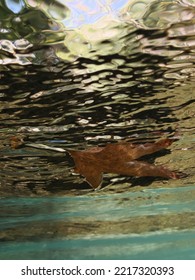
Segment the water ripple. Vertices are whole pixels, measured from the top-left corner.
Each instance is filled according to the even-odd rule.
[[[4,170],[1,176],[2,193],[31,193],[47,194],[64,190],[82,188],[81,179],[71,173],[73,163],[67,155],[59,155],[46,151],[35,151],[31,148],[24,148],[19,151],[10,150],[9,143],[10,136],[20,133],[27,137],[27,143],[39,143],[62,147],[84,148],[88,145],[96,145],[129,138],[144,141],[152,140],[165,136],[173,136],[176,130],[181,138],[172,155],[161,158],[161,163],[168,162],[177,168],[193,173],[193,160],[191,154],[193,147],[193,137],[189,138],[194,129],[194,101],[195,51],[194,5],[190,1],[152,1],[146,6],[146,1],[122,3],[120,7],[115,7],[116,3],[112,1],[103,8],[95,1],[94,11],[85,2],[85,8],[93,15],[90,22],[88,17],[72,18],[78,10],[77,5],[68,0],[66,6],[54,1],[43,4],[36,1],[22,1],[18,2],[6,1],[0,5],[1,22],[0,55],[0,111],[1,125],[0,129],[1,149],[1,169]],[[110,182],[131,185],[132,179],[117,178],[108,176],[106,180]],[[181,163],[181,159],[176,163],[174,158],[180,158],[181,148],[185,149],[188,166]],[[80,9],[80,16],[85,11]],[[141,5],[143,9],[138,9]]]

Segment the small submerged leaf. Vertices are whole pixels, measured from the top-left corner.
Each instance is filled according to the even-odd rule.
[[[172,144],[173,140],[169,139],[163,139],[154,143],[138,144],[134,144],[126,142],[111,143],[106,145],[105,147],[95,147],[84,150],[83,151],[69,150],[68,151],[75,163],[75,172],[83,176],[90,185],[94,188],[98,188],[102,184],[103,173],[109,173],[125,175],[129,176],[148,177],[157,177],[177,179],[181,177],[181,175],[166,168],[161,166],[157,166],[146,162],[136,160],[145,155],[151,154],[166,148]]]
[[[24,144],[24,137],[20,135],[21,136],[12,136],[10,139],[10,145],[12,149],[17,149],[23,146]]]

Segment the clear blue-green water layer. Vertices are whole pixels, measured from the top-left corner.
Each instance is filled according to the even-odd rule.
[[[161,188],[141,190],[116,194],[97,194],[72,197],[58,197],[48,198],[44,197],[36,198],[7,198],[1,199],[0,216],[1,232],[0,236],[1,240],[0,255],[1,259],[195,259],[195,232],[194,228],[195,218],[194,193],[195,195],[194,185],[189,187],[169,188]]]
[[[195,259],[195,176],[194,167],[195,68],[195,0],[174,0],[110,1],[94,0],[92,6],[90,1],[54,1],[7,0],[0,3],[0,259]],[[73,171],[74,163],[68,153],[60,153],[54,150],[40,149],[40,145],[46,145],[52,148],[73,149],[77,150],[100,146],[121,141],[131,141],[135,143],[153,142],[163,138],[171,138],[175,140],[169,148],[142,159],[151,163],[165,166],[172,170],[186,175],[178,179],[146,178],[122,176],[118,174],[104,174],[102,189],[94,191],[81,176]],[[24,139],[24,144],[16,148],[15,137]]]
[[[97,260],[101,259],[112,260],[116,259],[123,260],[149,260],[153,259],[158,260],[194,260],[195,256],[194,250],[195,244],[195,238],[194,240],[195,230],[185,230],[187,231],[158,232],[147,234],[138,235],[134,234],[122,235],[100,235],[96,237],[71,239],[51,239],[53,240],[44,239],[40,241],[12,242],[5,244],[1,247],[2,252],[1,255],[1,259],[30,259],[37,260],[41,259],[58,260],[62,259],[75,260],[81,259],[90,260]]]

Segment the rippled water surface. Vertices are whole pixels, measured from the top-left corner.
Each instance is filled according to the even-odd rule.
[[[195,259],[195,205],[194,145],[195,55],[195,2],[191,0],[169,1],[94,1],[92,6],[90,1],[40,1],[30,0],[12,1],[7,0],[0,3],[0,196],[0,236],[1,242],[0,259],[77,259],[183,259]],[[10,147],[10,140],[14,136],[24,137],[26,144],[42,144],[52,147],[79,149],[130,139],[134,142],[150,142],[167,137],[178,138],[167,151],[145,158],[149,162],[166,165],[171,169],[186,173],[186,177],[176,180],[167,180],[156,178],[138,178],[109,174],[105,174],[102,189],[94,192],[83,178],[73,172],[74,163],[68,154],[44,149],[38,149],[25,145],[17,150]]]

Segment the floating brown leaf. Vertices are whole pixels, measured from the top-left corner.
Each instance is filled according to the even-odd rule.
[[[103,177],[103,173],[109,173],[125,175],[130,176],[145,177],[149,176],[176,179],[187,176],[183,173],[177,173],[170,170],[162,166],[158,166],[141,161],[138,161],[139,158],[145,155],[151,154],[166,148],[172,144],[173,140],[169,139],[163,139],[158,141],[154,143],[138,144],[133,144],[128,142],[124,142],[112,143],[108,144],[104,147],[93,147],[82,151],[74,150],[67,150],[60,148],[50,147],[46,145],[40,144],[28,144],[24,142],[24,136],[18,135],[16,136],[12,136],[10,140],[10,144],[13,149],[19,148],[23,146],[28,146],[33,148],[42,149],[46,149],[53,150],[59,152],[67,152],[71,155],[74,160],[75,164],[75,172],[83,176],[86,180],[94,189],[100,187],[102,182]]]
[[[74,160],[75,164],[75,172],[83,176],[90,185],[94,188],[101,186],[102,181],[103,173],[109,173],[125,175],[130,176],[136,176],[141,177],[150,176],[166,178],[171,178],[175,179],[180,178],[180,175],[164,167],[160,166],[153,165],[146,162],[135,160],[145,155],[151,154],[166,148],[172,144],[173,140],[169,139],[163,139],[154,143],[138,144],[134,144],[126,142],[112,143],[108,144],[104,147],[94,147],[81,151],[72,150],[68,150],[69,154],[71,155]]]
[[[12,149],[17,149],[23,146],[24,144],[24,140],[23,136],[19,135],[21,136],[12,136],[10,139],[10,145]]]

